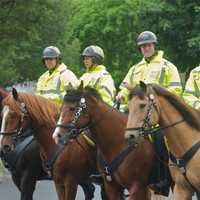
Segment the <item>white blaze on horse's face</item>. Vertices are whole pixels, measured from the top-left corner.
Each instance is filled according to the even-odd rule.
[[[4,106],[3,110],[2,111],[2,121],[1,128],[1,132],[4,132],[5,131],[6,119],[9,112],[9,106]],[[2,146],[2,141],[3,135],[0,135],[0,150]]]
[[[58,144],[59,138],[60,138],[60,134],[59,133],[61,132],[61,128],[60,127],[56,127],[52,136],[56,143]],[[62,118],[62,113],[61,113],[58,121],[57,124],[62,124],[63,116]]]

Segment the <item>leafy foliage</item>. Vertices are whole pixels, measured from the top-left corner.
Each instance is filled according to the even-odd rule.
[[[79,76],[83,73],[84,68],[80,54],[83,49],[87,46],[93,44],[101,46],[104,50],[106,55],[105,64],[113,76],[117,86],[121,82],[131,65],[136,63],[142,58],[135,42],[137,36],[141,31],[150,30],[158,34],[159,44],[158,48],[165,50],[165,56],[177,66],[180,72],[189,72],[189,70],[198,65],[200,60],[199,54],[200,48],[200,2],[196,0],[179,0],[175,1],[169,0],[162,1],[162,0],[92,0],[34,0],[30,1],[22,0],[1,0],[0,3],[0,47],[1,49],[0,54],[1,58],[0,67],[0,85],[8,85],[25,79],[36,80],[46,70],[43,66],[41,60],[41,54],[44,47],[52,45],[57,46],[61,49],[63,56],[63,61]]]

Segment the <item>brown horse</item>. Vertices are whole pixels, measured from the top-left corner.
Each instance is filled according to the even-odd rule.
[[[102,157],[109,163],[126,148],[127,150],[127,143],[124,138],[124,129],[126,126],[127,120],[127,116],[108,106],[102,101],[95,90],[90,88],[84,88],[86,89],[73,90],[68,92],[64,99],[58,124],[64,127],[72,127],[78,129],[85,127],[89,128],[93,134],[93,136]],[[138,145],[137,148],[131,150],[119,165],[115,169],[112,173],[106,172],[107,177],[109,180],[112,176],[112,181],[105,179],[105,186],[106,194],[108,194],[108,199],[115,200],[122,199],[123,188],[127,188],[129,191],[129,199],[136,200],[141,200],[150,199],[147,190],[148,180],[154,161],[155,157],[153,145],[146,139],[142,144]],[[53,135],[54,139],[58,140],[64,129],[60,128],[55,131]]]
[[[45,153],[46,157],[50,157],[57,146],[52,138],[51,134],[56,124],[56,117],[58,116],[60,109],[59,107],[50,101],[40,96],[36,96],[28,93],[19,93],[15,90],[13,90],[12,94],[11,94],[3,100],[4,113],[3,114],[4,121],[2,125],[2,131],[4,143],[7,142],[7,145],[12,146],[12,135],[20,130],[26,125],[33,127],[38,130],[34,132],[34,136],[38,142]],[[88,178],[96,164],[95,160],[96,150],[87,143],[83,137],[79,137],[76,141],[70,141],[60,153],[54,163],[51,171],[56,188],[59,200],[71,200],[75,199],[77,188],[77,184],[83,182],[88,179]],[[94,159],[94,162],[89,161]]]
[[[200,189],[200,149],[199,151],[200,143],[200,112],[190,107],[179,97],[169,92],[165,89],[158,85],[152,84],[147,85],[140,81],[140,85],[135,88],[131,93],[129,108],[129,115],[125,137],[132,140],[137,143],[143,140],[144,136],[149,133],[153,134],[156,129],[160,129],[164,130],[172,156],[171,157],[173,164],[171,167],[172,176],[175,182],[174,193],[174,199],[179,200],[187,200],[192,199],[193,192],[196,192],[199,199],[200,199],[199,193]],[[157,124],[159,124],[161,128],[152,128]]]
[[[29,136],[23,137],[24,138],[19,137],[15,139],[15,144],[17,144],[15,149],[16,150],[11,152],[5,145],[1,134],[0,139],[0,146],[1,158],[4,162],[4,166],[6,166],[9,170],[11,174],[13,182],[19,190],[21,195],[20,199],[23,200],[31,200],[32,198],[36,183],[37,179],[38,180],[44,179],[47,175],[44,171],[42,166],[42,162],[40,158],[40,154],[37,142],[36,141],[31,139],[31,141]],[[0,111],[2,111],[2,103],[3,99],[7,97],[10,93],[8,92],[2,88],[0,88]],[[26,143],[24,142],[29,141],[29,143],[24,144]]]

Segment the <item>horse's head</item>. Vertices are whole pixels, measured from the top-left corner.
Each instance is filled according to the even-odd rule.
[[[20,137],[23,132],[28,126],[30,124],[30,120],[25,104],[21,101],[16,89],[13,89],[11,94],[6,97],[5,98],[2,103],[2,107],[1,116],[2,120],[1,129],[0,149],[4,151],[4,152],[8,152],[14,148],[15,140]]]
[[[88,105],[88,98],[94,101],[95,101],[95,97],[99,97],[95,90],[90,88],[85,88],[87,89],[80,89],[68,91],[67,94],[64,99],[63,105],[62,105],[60,114],[59,119],[57,123],[56,128],[53,134],[53,137],[57,144],[58,142],[60,137],[65,133],[70,130],[75,129],[80,129],[85,127],[91,122],[91,118],[89,114]]]
[[[4,89],[0,87],[0,113],[2,110],[2,102],[5,97],[9,95],[9,92]]]
[[[125,138],[128,139],[132,142],[136,143],[136,144],[144,140],[145,132],[148,128],[149,129],[154,126],[157,125],[159,118],[159,113],[160,113],[157,100],[156,95],[151,86],[147,85],[143,82],[139,82],[141,83],[137,86],[131,91],[129,105],[129,113],[126,132],[125,134]]]

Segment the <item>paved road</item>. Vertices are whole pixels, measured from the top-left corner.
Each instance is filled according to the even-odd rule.
[[[54,186],[52,181],[42,181],[37,183],[36,189],[34,193],[34,200],[57,200],[57,198]],[[20,200],[20,194],[16,187],[14,185],[10,180],[7,180],[0,183],[0,200]],[[76,200],[84,200],[84,195],[82,190],[79,186],[77,195]],[[101,200],[100,195],[99,191],[100,191],[99,187],[97,185],[95,192],[95,200]]]
[[[34,193],[34,200],[57,200],[57,198],[53,183],[51,182],[53,181],[42,181],[37,183],[36,189]],[[16,187],[14,185],[10,180],[6,180],[6,181],[0,183],[0,200],[20,200],[20,194]],[[84,200],[84,195],[82,190],[79,186],[77,195],[76,200]],[[101,200],[100,195],[100,190],[98,186],[97,185],[95,192],[95,196],[94,200]],[[191,199],[194,200],[198,200],[195,198]],[[166,199],[166,200],[170,200],[171,198]]]

